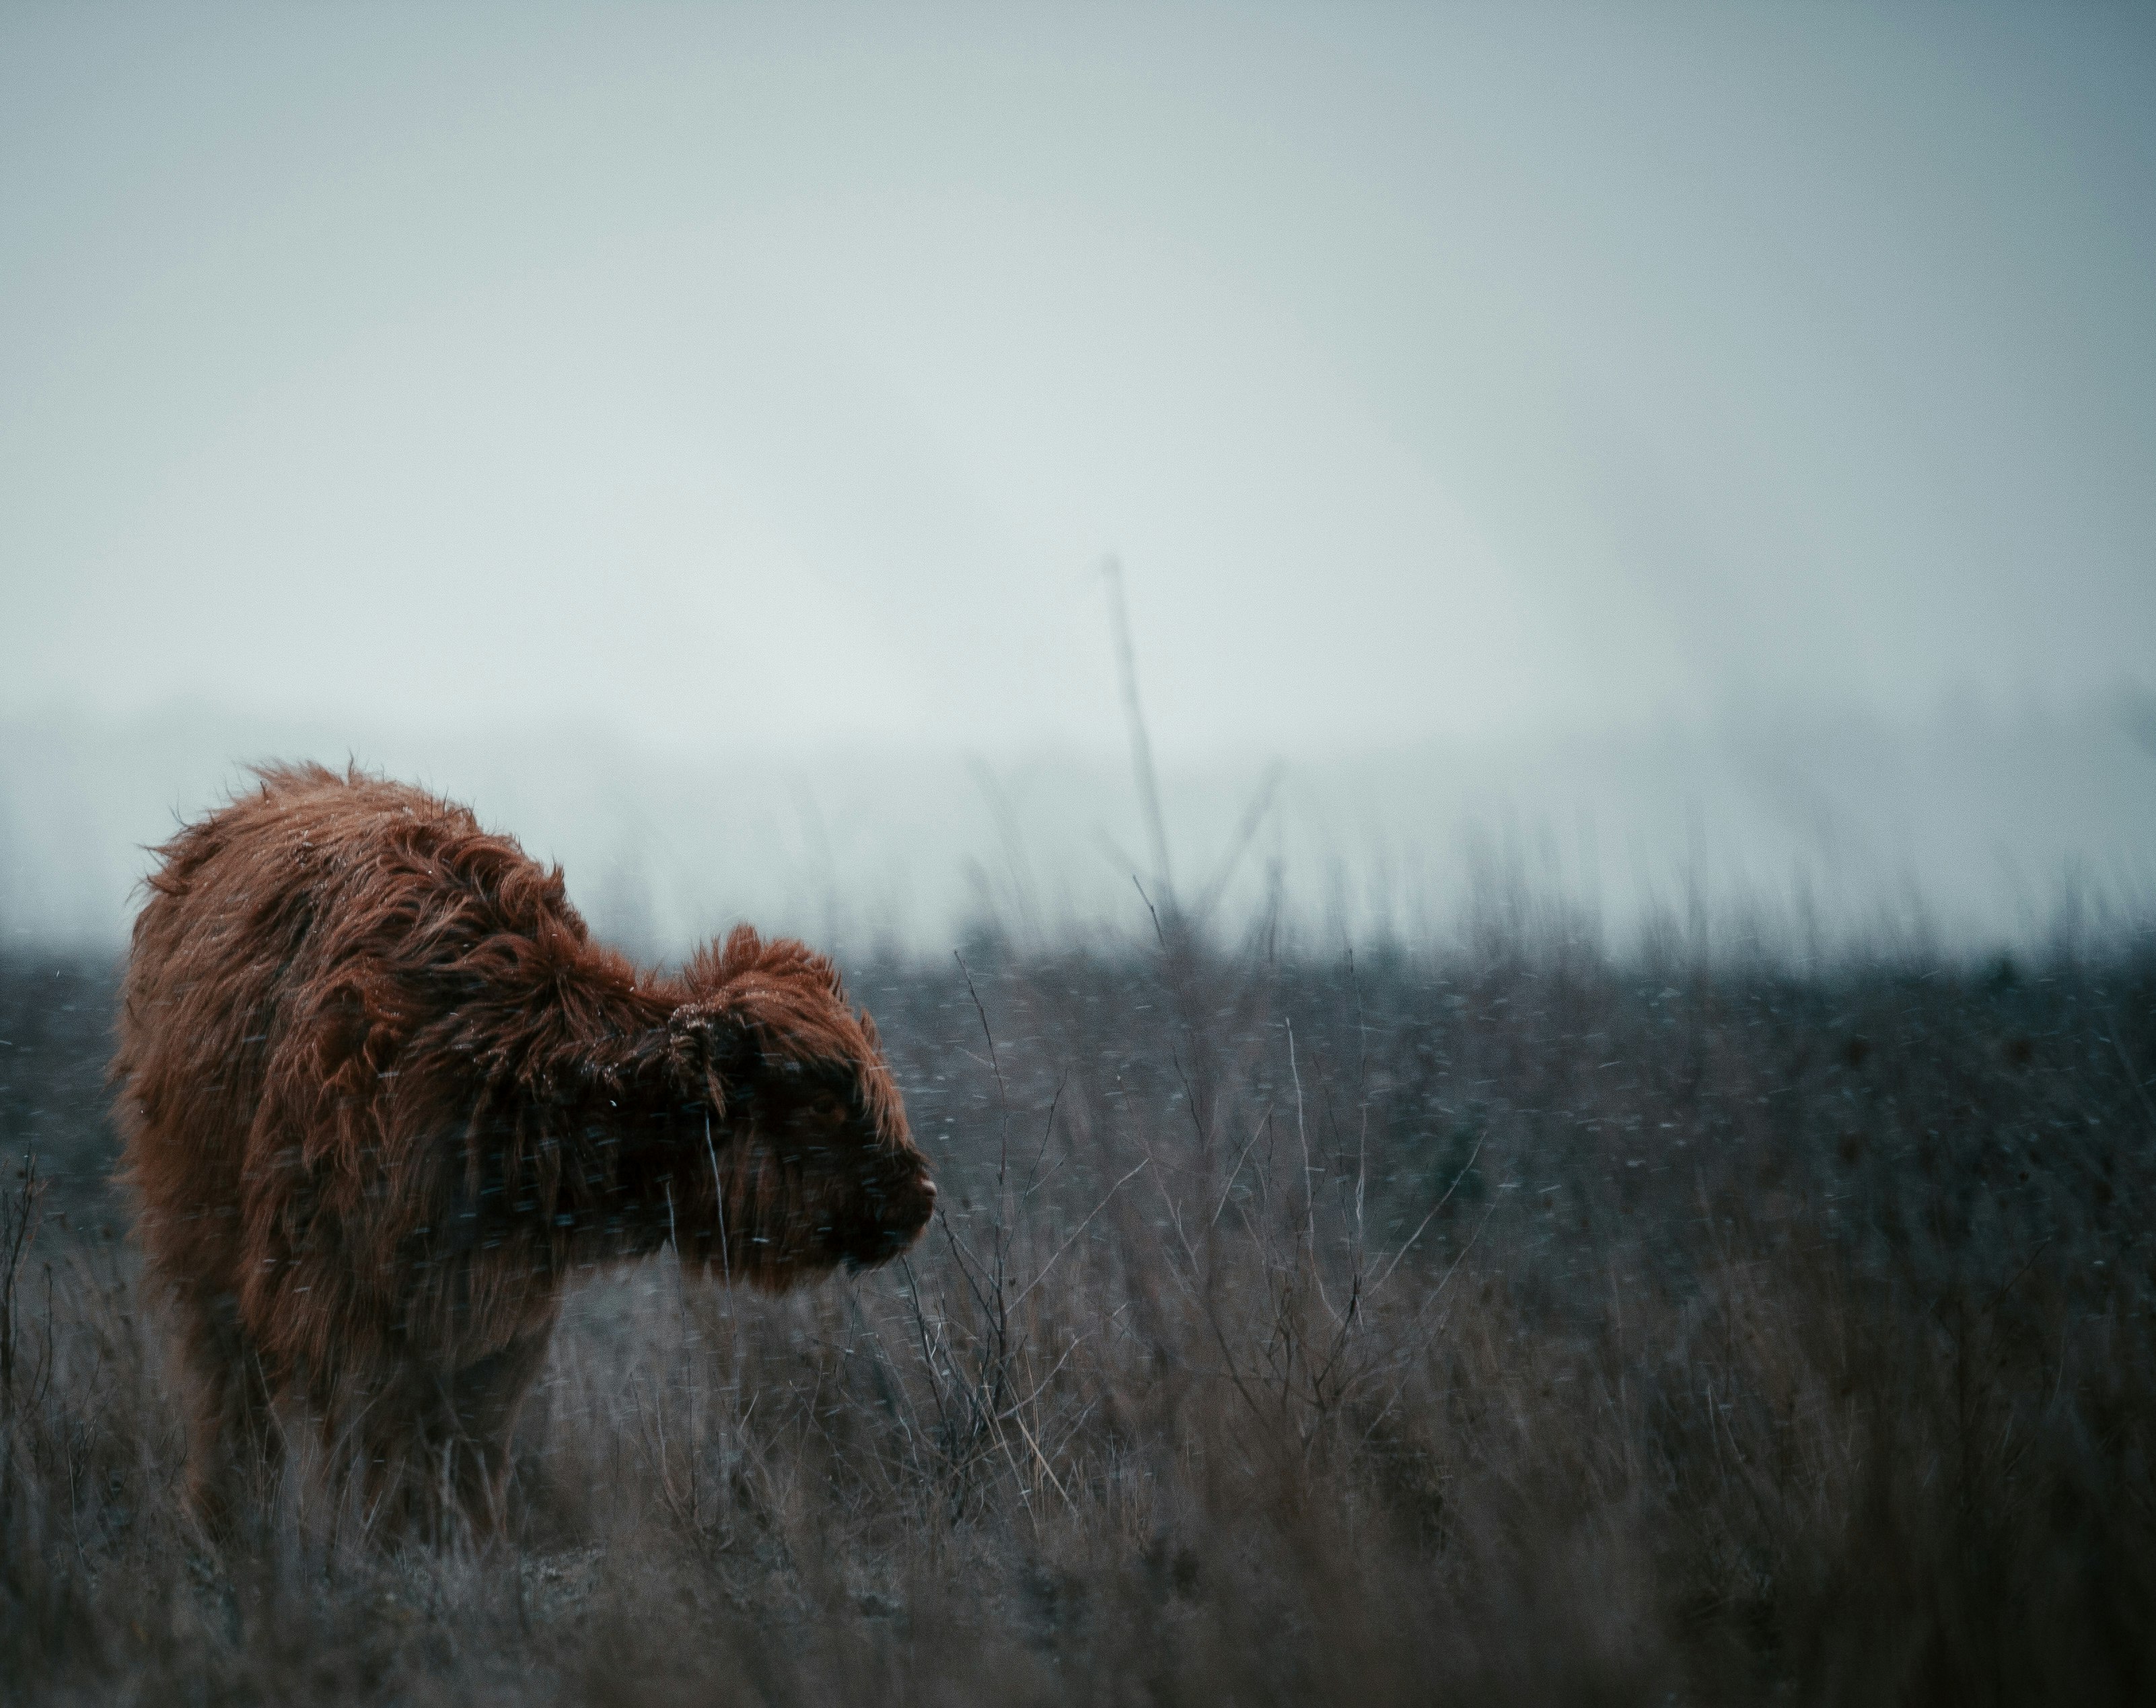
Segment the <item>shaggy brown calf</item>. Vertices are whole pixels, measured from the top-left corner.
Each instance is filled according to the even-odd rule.
[[[228,1510],[234,1477],[275,1454],[298,1412],[317,1421],[334,1463],[359,1458],[372,1509],[395,1516],[434,1511],[440,1493],[482,1526],[499,1522],[509,1436],[575,1269],[649,1254],[668,1243],[702,1269],[776,1290],[834,1268],[879,1264],[906,1249],[927,1221],[936,1195],[867,1016],[850,1009],[833,963],[800,944],[740,928],[670,977],[649,975],[590,938],[560,879],[459,808],[398,783],[311,767],[263,770],[261,788],[187,828],[167,845],[134,931],[113,1069],[126,1162],[150,1264],[174,1295],[194,1388],[190,1482],[207,1515]]]

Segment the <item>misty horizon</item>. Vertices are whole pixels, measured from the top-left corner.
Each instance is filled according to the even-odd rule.
[[[739,920],[826,939],[848,956],[889,951],[934,957],[983,928],[1036,943],[1148,936],[1147,900],[1186,907],[1212,936],[1230,940],[1269,918],[1302,951],[1451,942],[1502,915],[1531,931],[1587,929],[1612,951],[1630,954],[1656,931],[1708,931],[1710,948],[1790,956],[1901,943],[1953,954],[2038,950],[2156,916],[2156,701],[2110,694],[2061,707],[1987,707],[1965,699],[1918,720],[1856,715],[1735,718],[1481,742],[1451,741],[1311,760],[1255,754],[1168,760],[1158,767],[1173,890],[1163,889],[1128,755],[1103,749],[969,754],[932,748],[680,751],[572,726],[441,731],[172,712],[151,719],[0,720],[0,931],[18,946],[117,947],[157,842],[251,782],[249,763],[305,761],[384,771],[471,804],[484,823],[564,869],[572,897],[600,931],[646,959],[669,958]]]

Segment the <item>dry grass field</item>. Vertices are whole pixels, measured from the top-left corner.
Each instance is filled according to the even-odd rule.
[[[102,1082],[114,974],[101,964],[0,962],[0,1697],[8,1702],[1121,1703],[2156,1701],[2156,938],[1974,966],[1912,950],[1805,969],[1665,948],[1618,962],[1563,928],[1483,931],[1446,953],[1330,959],[1180,942],[1024,954],[984,936],[959,964],[858,967],[855,991],[877,1013],[947,1210],[906,1263],[780,1300],[683,1286],[667,1257],[582,1289],[521,1437],[508,1545],[391,1548],[321,1475],[269,1490],[244,1535],[213,1547],[182,1511],[180,1414],[115,1198]]]

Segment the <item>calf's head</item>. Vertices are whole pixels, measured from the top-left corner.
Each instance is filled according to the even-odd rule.
[[[684,971],[690,994],[670,1023],[677,1052],[701,1089],[696,1114],[703,1131],[687,1134],[676,1191],[677,1240],[684,1254],[727,1278],[776,1290],[837,1268],[860,1269],[894,1259],[914,1243],[932,1214],[937,1194],[924,1155],[915,1146],[872,1020],[850,1006],[834,965],[796,941],[763,939],[742,926],[720,948],[706,948]]]

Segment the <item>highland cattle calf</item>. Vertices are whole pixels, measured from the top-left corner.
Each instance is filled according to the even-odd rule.
[[[165,847],[133,934],[113,1065],[125,1162],[150,1269],[172,1291],[191,1387],[190,1485],[206,1517],[228,1511],[237,1479],[278,1454],[284,1431],[317,1427],[333,1463],[359,1464],[371,1509],[394,1519],[460,1511],[482,1529],[500,1524],[510,1436],[521,1399],[540,1368],[572,1272],[674,1247],[688,1264],[774,1290],[834,1269],[875,1264],[906,1250],[928,1220],[936,1195],[868,1016],[850,1008],[834,964],[801,944],[740,928],[670,975],[650,974],[591,938],[561,880],[460,808],[393,782],[311,767],[262,770],[260,787],[185,828]]]

